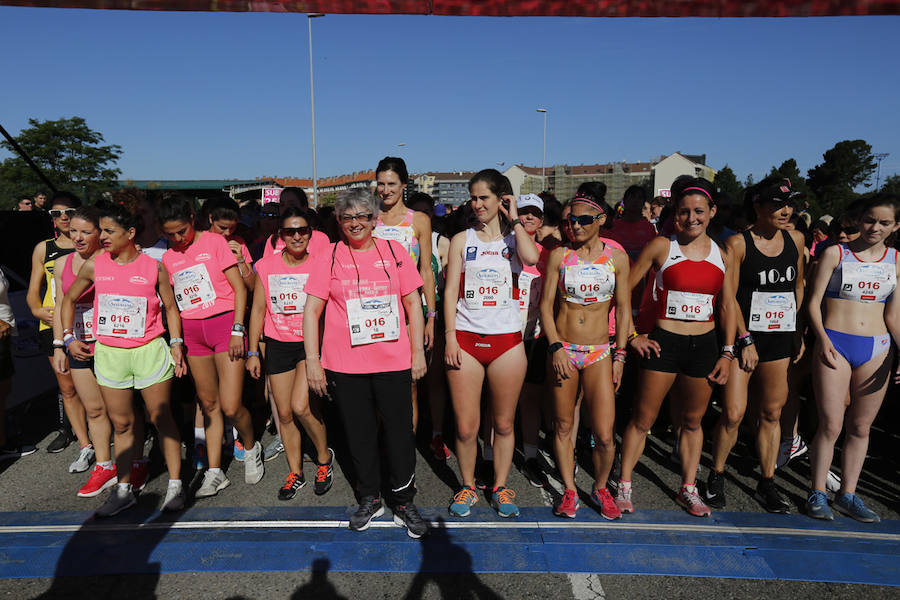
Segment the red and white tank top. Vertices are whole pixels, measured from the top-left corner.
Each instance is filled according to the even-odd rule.
[[[716,299],[724,281],[725,267],[721,251],[713,241],[709,240],[710,249],[708,255],[702,260],[694,261],[685,257],[676,237],[671,236],[668,258],[657,273],[654,283],[654,299],[657,303],[657,318],[664,319],[701,322],[712,322]]]
[[[95,341],[93,330],[93,310],[95,294],[95,287],[93,283],[75,302],[75,313],[73,325],[73,333],[80,342],[91,342]],[[64,265],[61,275],[61,285],[63,295],[67,292],[74,282],[77,276],[73,268],[75,252],[62,258]]]
[[[164,330],[160,308],[160,301],[156,292],[159,263],[148,255],[140,253],[133,262],[123,265],[117,263],[105,252],[95,257],[95,291],[93,325],[96,340],[105,345],[121,348],[141,347],[163,334]]]
[[[487,335],[520,332],[522,325],[518,295],[517,279],[522,269],[517,253],[515,234],[511,232],[502,239],[484,243],[479,239],[475,229],[466,229],[466,239],[463,256],[459,298],[457,304],[457,330]]]

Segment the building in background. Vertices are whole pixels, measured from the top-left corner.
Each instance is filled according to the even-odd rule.
[[[415,191],[422,192],[430,195],[434,199],[436,204],[441,203],[451,206],[459,206],[469,200],[468,182],[475,173],[467,171],[456,171],[452,172],[430,172],[417,175],[412,181]]]
[[[712,182],[718,171],[706,165],[706,155],[692,155],[676,152],[666,157],[662,158],[653,165],[653,196],[666,195],[663,191],[668,191],[676,178],[682,175],[688,175],[696,177],[702,177]]]

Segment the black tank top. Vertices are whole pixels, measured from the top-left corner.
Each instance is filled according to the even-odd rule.
[[[44,263],[53,263],[56,259],[74,252],[74,248],[60,248],[56,243],[54,239],[47,239],[45,247],[46,249]]]
[[[737,294],[737,299],[744,318],[747,319],[750,312],[751,299],[753,291],[768,292],[794,292],[797,273],[797,267],[799,255],[795,244],[787,230],[782,230],[784,247],[781,253],[775,257],[770,257],[763,254],[757,249],[749,231],[743,232],[746,250],[744,259],[740,267],[739,282]]]

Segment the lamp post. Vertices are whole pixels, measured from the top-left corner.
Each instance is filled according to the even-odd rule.
[[[873,156],[877,162],[876,187],[875,192],[879,191],[880,175],[880,167],[881,163],[890,153],[878,153]]]
[[[542,191],[546,191],[545,167],[546,157],[547,122],[548,110],[543,108],[537,108],[536,111],[543,114],[544,118],[543,121],[543,137],[542,160]]]
[[[312,34],[311,25],[312,19],[325,16],[323,13],[308,13],[308,32],[309,54],[310,91],[311,113],[312,151],[312,161],[313,171],[312,175],[313,185],[313,208],[318,208],[317,181],[316,142],[315,115],[314,92],[313,59]]]

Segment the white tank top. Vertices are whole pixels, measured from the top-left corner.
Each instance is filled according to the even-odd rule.
[[[486,242],[480,241],[474,229],[467,229],[463,257],[460,287],[460,296],[458,300],[456,326],[458,330],[487,335],[520,332],[522,327],[517,289],[517,280],[522,268],[517,253],[515,234],[511,232],[501,240]]]

